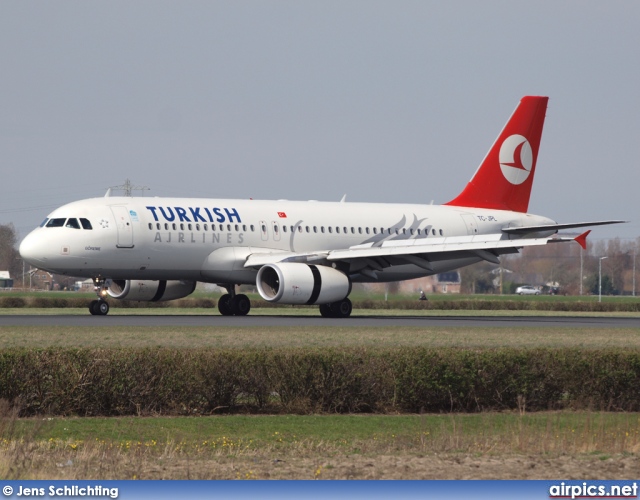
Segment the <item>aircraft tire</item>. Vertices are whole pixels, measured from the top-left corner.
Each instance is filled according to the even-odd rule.
[[[94,307],[98,315],[102,315],[105,316],[109,313],[110,307],[108,303],[106,301],[102,300],[98,300],[96,305]]]
[[[231,306],[231,296],[228,294],[223,294],[218,301],[218,309],[221,315],[225,316],[229,316],[234,315]]]
[[[334,318],[335,316],[332,311],[331,309],[331,305],[329,304],[321,304],[319,307],[320,312],[322,317],[329,318]]]
[[[98,300],[94,300],[92,301],[91,301],[88,307],[89,311],[91,315],[97,315],[98,313],[97,308]]]
[[[249,299],[246,295],[242,294],[238,294],[231,300],[229,305],[233,315],[238,316],[246,316],[249,312],[251,308],[251,303]]]
[[[340,318],[347,318],[351,315],[352,309],[352,302],[347,298],[330,304],[330,309],[333,314],[333,317]]]

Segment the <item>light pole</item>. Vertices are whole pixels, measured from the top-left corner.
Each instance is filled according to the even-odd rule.
[[[599,300],[597,301],[601,302],[602,290],[602,275],[601,271],[602,265],[602,260],[606,259],[608,257],[606,256],[599,258]]]
[[[636,292],[635,294],[636,284],[636,280],[635,276],[636,270],[636,250],[634,246],[633,265],[633,277],[632,281],[633,285],[632,290],[632,294],[635,298]]]

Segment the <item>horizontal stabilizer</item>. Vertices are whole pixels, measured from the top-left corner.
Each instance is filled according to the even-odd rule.
[[[629,221],[615,220],[610,220],[608,221],[598,221],[574,223],[547,225],[530,226],[520,227],[503,228],[502,232],[510,234],[525,234],[543,231],[554,230],[556,231],[566,229],[585,227],[604,225],[624,223]]]
[[[573,239],[579,243],[581,247],[585,250],[586,250],[586,239],[589,234],[592,230],[589,230]]]

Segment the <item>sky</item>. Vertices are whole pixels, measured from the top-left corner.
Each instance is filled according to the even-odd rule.
[[[136,0],[40,2],[0,0],[0,224],[13,223],[22,238],[56,207],[79,199],[103,196],[108,188],[126,182],[145,187],[144,196],[276,199],[339,201],[345,193],[348,201],[443,204],[456,196],[467,183],[523,95],[550,96],[529,211],[562,222],[611,219],[630,220],[629,224],[594,228],[591,238],[635,239],[640,236],[639,158],[640,154],[640,2],[611,0],[463,1],[394,0],[250,1]]]

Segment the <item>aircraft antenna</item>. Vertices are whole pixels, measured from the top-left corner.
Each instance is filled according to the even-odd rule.
[[[123,195],[126,197],[132,197],[132,191],[141,191],[141,196],[143,196],[145,191],[150,190],[150,188],[146,186],[136,186],[132,185],[130,179],[129,181],[128,177],[123,185],[115,186],[111,186],[109,189],[109,193],[113,189],[119,190],[123,191]]]

